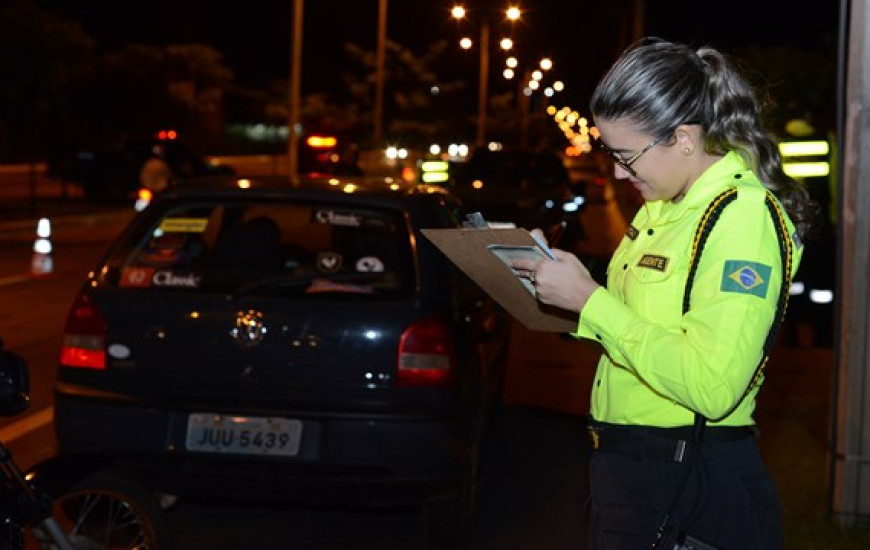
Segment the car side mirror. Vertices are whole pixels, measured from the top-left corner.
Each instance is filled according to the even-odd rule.
[[[29,401],[29,376],[28,367],[23,358],[16,354],[7,350],[0,350],[0,416],[13,416],[19,414],[27,408]]]

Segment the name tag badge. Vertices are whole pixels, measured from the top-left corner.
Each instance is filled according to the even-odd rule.
[[[662,272],[666,271],[669,260],[667,257],[656,255],[647,254],[642,256],[638,262],[637,266],[656,270]]]

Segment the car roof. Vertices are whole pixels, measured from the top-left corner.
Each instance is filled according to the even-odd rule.
[[[259,175],[255,176],[233,175],[219,175],[186,180],[158,195],[158,199],[225,198],[253,198],[257,199],[270,198],[321,199],[351,203],[370,202],[385,204],[397,204],[417,196],[455,197],[443,186],[407,182],[399,178],[363,176],[300,176],[295,182],[287,175]]]

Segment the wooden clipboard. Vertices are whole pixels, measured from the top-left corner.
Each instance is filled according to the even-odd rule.
[[[493,245],[540,248],[534,238],[527,230],[520,228],[499,229],[493,228],[463,228],[459,229],[422,229],[422,233],[461,270],[506,310],[530,330],[556,332],[576,332],[578,320],[577,314],[556,307],[542,304],[530,293],[510,267],[489,249]]]

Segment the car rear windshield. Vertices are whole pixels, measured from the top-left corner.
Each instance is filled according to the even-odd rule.
[[[130,236],[114,250],[104,271],[106,283],[129,290],[192,291],[271,295],[313,295],[400,296],[414,289],[414,263],[407,222],[398,210],[316,203],[225,203],[215,202],[170,206]]]

